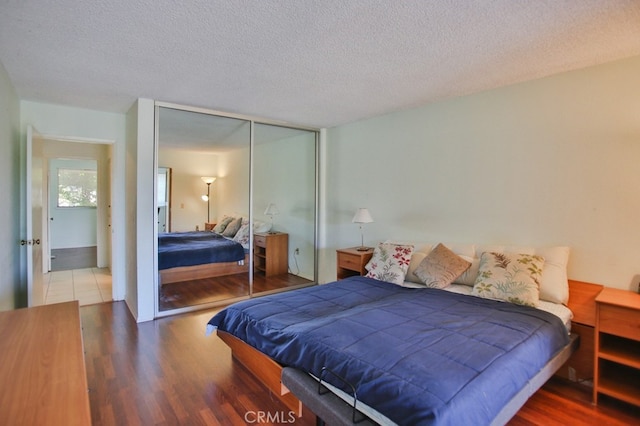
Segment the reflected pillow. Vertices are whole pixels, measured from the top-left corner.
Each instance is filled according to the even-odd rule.
[[[246,248],[249,242],[250,233],[249,232],[249,224],[247,223],[243,223],[240,228],[236,234],[233,238],[233,241],[240,243],[242,246]]]
[[[213,228],[213,232],[215,232],[219,234],[222,234],[228,225],[228,224],[234,220],[234,218],[229,216],[225,216],[221,221],[217,223],[215,227]]]
[[[222,234],[224,237],[233,238],[236,234],[242,225],[242,219],[243,218],[239,217],[237,218],[232,220],[226,227]]]
[[[272,226],[271,222],[266,222],[258,220],[254,220],[254,232],[257,233],[265,233],[270,231]]]

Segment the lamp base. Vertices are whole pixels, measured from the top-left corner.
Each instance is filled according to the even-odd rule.
[[[356,251],[368,251],[372,248],[369,247],[361,246],[356,248]]]

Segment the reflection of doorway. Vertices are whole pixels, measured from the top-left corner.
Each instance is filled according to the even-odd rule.
[[[158,167],[157,182],[157,203],[158,233],[171,232],[171,168],[162,167]]]

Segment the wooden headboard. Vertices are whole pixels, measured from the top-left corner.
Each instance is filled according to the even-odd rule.
[[[604,287],[603,285],[588,283],[579,281],[569,280],[569,297],[568,306],[574,314],[573,322],[594,327],[595,327],[596,308],[595,301],[596,296],[601,292]]]

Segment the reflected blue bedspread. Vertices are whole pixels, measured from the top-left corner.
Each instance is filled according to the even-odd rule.
[[[160,270],[182,266],[190,266],[210,263],[231,262],[243,260],[245,256],[245,251],[240,243],[230,240],[218,234],[204,231],[206,232],[194,232],[162,233],[158,234],[158,269]]]
[[[218,313],[209,322],[209,327],[229,332],[284,365],[295,367],[318,376],[324,365],[356,386],[359,399],[399,424],[481,425],[490,423],[510,399],[558,352],[569,342],[567,331],[559,318],[541,310],[433,289],[409,289],[363,277],[353,277],[339,282],[253,299],[235,304]],[[339,388],[340,383],[328,376],[328,381]]]

